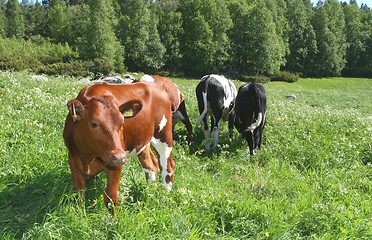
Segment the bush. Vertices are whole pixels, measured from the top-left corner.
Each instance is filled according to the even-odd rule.
[[[0,39],[0,53],[10,55],[17,56],[11,59],[15,62],[17,58],[21,60],[25,57],[27,61],[31,60],[31,65],[37,61],[46,64],[51,64],[59,62],[67,62],[77,58],[78,57],[78,53],[72,50],[73,49],[67,45],[69,44],[54,44],[42,39],[39,37],[34,37],[33,39],[25,40],[12,38]],[[31,67],[23,66],[26,67],[20,70],[32,68]]]
[[[115,66],[109,61],[103,58],[99,58],[92,61],[80,61],[78,60],[67,63],[59,62],[60,63],[55,63],[40,67],[38,73],[42,74],[41,73],[49,75],[64,75],[76,77],[84,77],[90,75],[109,75],[115,72]]]
[[[17,54],[9,53],[0,53],[0,70],[9,70],[20,71],[28,69],[35,70],[39,68],[42,64],[41,63],[38,59],[28,55]]]
[[[258,83],[262,83],[260,84],[270,82],[270,78],[266,76],[260,75],[252,76],[242,75],[240,78],[241,81],[247,82]]]
[[[109,61],[109,59],[103,58],[96,58],[98,59],[94,59],[93,62],[92,66],[94,66],[89,70],[95,74],[93,75],[109,75],[115,71],[115,67],[112,61]]]
[[[92,69],[93,64],[92,62],[82,61],[73,61],[69,63],[58,62],[60,63],[55,63],[39,67],[38,74],[57,75],[64,75],[76,77],[82,77],[90,75],[91,73],[90,69]]]
[[[278,81],[292,83],[292,82],[296,82],[299,78],[300,77],[298,73],[291,73],[286,71],[282,71],[277,73],[271,77],[271,81]]]

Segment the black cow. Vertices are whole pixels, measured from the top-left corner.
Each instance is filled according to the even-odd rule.
[[[255,155],[256,149],[257,147],[260,148],[262,142],[262,138],[266,120],[267,105],[266,104],[266,97],[264,87],[258,84],[253,83],[242,85],[239,89],[236,99],[235,114],[236,112],[235,126],[236,128],[248,142],[249,147],[251,155]]]
[[[210,150],[210,137],[214,137],[214,147],[216,147],[218,143],[220,129],[222,121],[226,121],[228,119],[229,130],[231,134],[234,126],[234,119],[235,117],[233,109],[235,104],[235,100],[237,92],[236,88],[233,82],[223,76],[213,74],[202,77],[196,88],[196,93],[200,115],[197,121],[197,125],[203,122],[205,139],[206,141],[206,150]],[[211,125],[212,133],[211,135],[208,126],[208,116],[211,116]]]

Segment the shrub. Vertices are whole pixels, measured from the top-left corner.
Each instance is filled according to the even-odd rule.
[[[39,68],[42,64],[41,63],[38,59],[33,57],[29,55],[18,54],[8,53],[0,53],[0,70],[9,70],[20,71],[28,69],[35,70]]]
[[[292,82],[296,82],[299,78],[300,77],[298,73],[291,73],[286,71],[282,71],[275,74],[271,77],[271,81],[278,81],[292,83]]]
[[[242,75],[240,78],[240,80],[245,82],[260,83],[265,83],[270,82],[270,78],[266,76],[261,75],[257,75],[253,76]]]
[[[109,75],[115,72],[115,66],[109,61],[103,58],[99,58],[92,61],[82,61],[76,60],[68,63],[60,62],[47,65],[43,66],[39,68],[38,73],[41,73],[49,75],[64,75],[76,77],[84,77],[90,75]],[[121,69],[118,70],[121,71]]]
[[[108,75],[114,72],[115,71],[115,67],[112,61],[108,61],[110,60],[106,58],[97,58],[93,60],[92,68],[90,70],[96,75]]]
[[[73,61],[69,63],[64,63],[62,62],[50,64],[48,65],[42,66],[38,69],[38,73],[40,74],[55,75],[64,75],[76,77],[81,77],[85,76],[90,75],[93,64],[92,62],[84,61]]]

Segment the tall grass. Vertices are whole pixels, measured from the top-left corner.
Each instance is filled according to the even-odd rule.
[[[0,72],[0,154],[0,238],[5,239],[264,239],[372,239],[372,173],[371,169],[372,155],[372,109],[372,81],[367,79],[301,79],[295,83],[265,83],[268,100],[268,115],[263,147],[255,157],[250,157],[247,143],[235,132],[233,138],[229,140],[226,123],[223,127],[219,147],[213,152],[204,152],[203,134],[200,128],[194,129],[196,137],[195,144],[189,147],[186,143],[184,126],[177,125],[173,154],[176,164],[174,190],[168,194],[159,181],[152,185],[147,184],[137,159],[132,159],[124,166],[120,190],[120,202],[115,219],[110,216],[103,203],[102,195],[106,180],[103,174],[89,184],[83,200],[82,193],[73,191],[66,150],[63,143],[62,134],[67,109],[65,105],[67,100],[74,97],[83,85],[74,79],[61,77],[50,77],[46,80],[33,80],[28,73]],[[174,79],[186,96],[188,111],[194,125],[198,116],[195,89],[197,80]],[[283,96],[296,94],[297,100],[288,100]]]

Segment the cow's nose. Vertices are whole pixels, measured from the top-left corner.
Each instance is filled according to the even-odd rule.
[[[112,161],[114,165],[123,164],[126,162],[126,158],[124,152],[119,150],[115,150],[117,151],[112,151],[111,156],[111,161]]]

